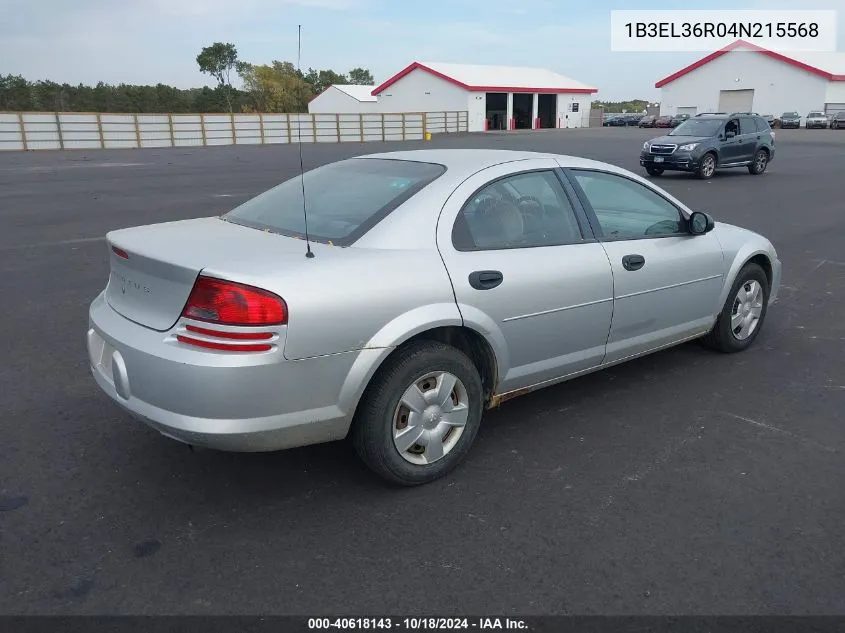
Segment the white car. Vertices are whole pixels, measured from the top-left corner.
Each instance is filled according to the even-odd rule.
[[[828,117],[823,111],[813,111],[808,114],[805,121],[805,129],[817,128],[821,128],[823,129],[828,127]]]
[[[569,156],[510,151],[452,149],[375,154],[331,163],[287,181],[223,215],[123,229],[107,234],[111,271],[105,290],[92,302],[87,337],[92,376],[109,398],[165,436],[192,445],[242,452],[278,450],[350,437],[363,460],[387,480],[410,486],[433,481],[457,465],[470,449],[486,410],[517,396],[696,338],[721,352],[739,352],[751,347],[780,288],[781,263],[769,239],[693,210],[643,178],[613,165]],[[668,390],[671,398],[692,387],[681,381]],[[309,191],[306,229],[302,192]]]

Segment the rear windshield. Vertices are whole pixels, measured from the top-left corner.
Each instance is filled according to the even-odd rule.
[[[714,136],[725,122],[720,119],[707,119],[691,118],[682,123],[668,134],[671,136],[690,136],[705,137]]]
[[[799,116],[797,112],[787,112],[782,115],[784,117],[794,118]]]
[[[355,241],[396,208],[445,172],[445,167],[439,164],[390,159],[358,159],[345,160],[320,167],[305,173],[304,179],[297,176],[242,204],[223,216],[226,221],[295,237],[305,237],[305,223],[303,211],[303,179],[304,184],[309,237],[315,241],[344,246]]]

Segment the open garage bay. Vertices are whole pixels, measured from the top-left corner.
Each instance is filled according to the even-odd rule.
[[[487,416],[470,458],[450,476],[424,488],[395,490],[370,475],[342,443],[273,454],[194,453],[130,419],[100,393],[89,373],[85,345],[88,303],[105,285],[108,264],[102,234],[119,227],[216,214],[296,173],[299,160],[294,146],[0,154],[0,258],[3,298],[0,433],[0,613],[327,613],[562,613],[845,613],[845,416],[845,219],[841,170],[845,132],[778,131],[778,155],[765,175],[751,178],[744,169],[718,173],[710,182],[669,174],[658,181],[681,200],[722,220],[760,231],[774,241],[784,265],[782,293],[753,349],[740,355],[719,355],[690,344],[505,403]],[[602,128],[453,137],[415,146],[520,148],[575,154],[612,162],[637,171],[641,141],[660,132]],[[305,145],[306,166],[407,144]]]

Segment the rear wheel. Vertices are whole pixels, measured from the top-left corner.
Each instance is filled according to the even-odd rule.
[[[759,149],[755,154],[751,164],[747,166],[749,173],[753,175],[760,175],[766,170],[768,162],[768,152],[763,149]]]
[[[478,370],[467,356],[453,347],[435,341],[419,341],[397,350],[377,373],[359,405],[352,431],[352,441],[358,455],[374,472],[390,482],[406,486],[425,484],[444,476],[458,465],[469,451],[480,426],[483,410],[483,389]]]
[[[702,157],[698,168],[695,173],[696,176],[701,179],[708,179],[712,177],[716,169],[716,157],[714,153],[710,152]]]
[[[656,177],[661,175],[664,173],[664,169],[649,166],[645,168],[647,172],[650,176],[654,176]]]
[[[708,347],[726,353],[740,352],[751,346],[762,328],[766,316],[769,293],[769,284],[765,273],[759,265],[750,263],[742,268],[735,281],[713,329],[702,341]]]

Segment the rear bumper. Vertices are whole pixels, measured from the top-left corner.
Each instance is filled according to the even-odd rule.
[[[353,407],[340,404],[342,392],[353,365],[361,352],[352,352],[298,361],[286,361],[280,350],[247,354],[189,349],[166,340],[168,334],[151,330],[127,320],[112,309],[101,294],[94,300],[89,311],[88,350],[91,371],[96,382],[109,397],[134,417],[170,438],[193,445],[222,450],[245,452],[271,451],[342,439],[348,431]]]
[[[827,122],[807,122],[804,126],[808,129],[822,129],[827,128],[828,124]]]

